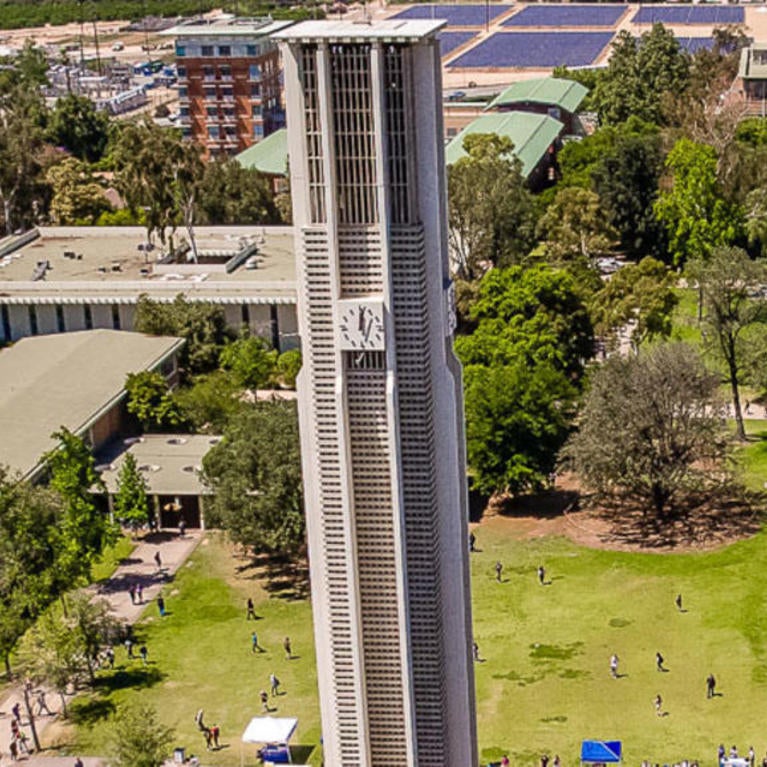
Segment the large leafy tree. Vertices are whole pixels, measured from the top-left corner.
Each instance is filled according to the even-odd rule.
[[[144,430],[160,430],[164,428],[177,426],[181,421],[177,406],[168,387],[167,381],[162,374],[156,371],[142,371],[138,373],[129,373],[126,379],[125,388],[127,395],[127,408],[130,413],[136,416]]]
[[[668,338],[672,329],[672,313],[678,301],[673,289],[675,282],[674,276],[664,264],[650,257],[646,257],[637,264],[629,264],[618,270],[591,299],[589,305],[595,332],[606,340],[611,347],[616,345],[618,331],[631,326],[631,342],[635,351],[645,340],[657,337]]]
[[[737,437],[742,440],[746,439],[740,396],[740,384],[747,367],[749,348],[749,331],[767,323],[767,305],[763,299],[755,297],[767,280],[767,270],[762,262],[754,262],[743,250],[736,248],[716,248],[707,259],[699,258],[688,263],[687,272],[690,278],[698,284],[703,300],[703,322],[710,347],[724,364],[735,416]]]
[[[473,280],[480,276],[491,266],[504,266],[518,261],[526,255],[533,242],[534,217],[531,193],[525,188],[519,160],[512,154],[513,146],[509,139],[492,134],[471,134],[465,138],[464,145],[467,155],[448,168],[448,218],[450,250],[457,276],[462,280]]]
[[[305,544],[305,525],[298,426],[295,402],[261,402],[245,411],[226,428],[223,440],[207,454],[203,462],[203,479],[215,491],[206,514],[210,522],[224,527],[232,539],[256,552],[264,551],[294,556],[303,553]]]
[[[145,703],[121,708],[116,715],[112,727],[110,742],[111,762],[115,767],[160,767],[167,762],[175,736],[173,731],[161,723],[157,711]]]
[[[688,139],[681,139],[675,143],[666,160],[666,167],[671,176],[670,187],[662,190],[655,204],[655,214],[667,230],[670,250],[676,264],[683,264],[687,259],[710,254],[714,247],[734,244],[743,234],[743,213],[739,207],[731,204],[725,197],[717,176],[717,155],[712,147],[696,143]]]
[[[666,254],[666,241],[665,232],[655,215],[654,208],[659,192],[659,181],[663,171],[664,156],[659,133],[655,131],[618,136],[613,146],[602,154],[593,167],[591,175],[593,185],[608,216],[609,223],[617,230],[621,249],[630,258],[638,260],[646,255],[653,255],[663,258]]]
[[[97,506],[94,499],[94,490],[104,490],[103,482],[95,468],[95,461],[85,442],[63,426],[51,436],[58,443],[58,447],[48,453],[46,459],[50,474],[50,486],[61,498],[62,514],[55,532],[57,549],[56,560],[57,586],[62,591],[70,588],[81,579],[89,577],[94,560],[100,555],[106,546],[115,540],[117,531],[106,515]]]
[[[112,210],[112,206],[105,196],[103,188],[93,177],[85,164],[72,156],[49,168],[46,174],[46,181],[51,186],[52,196],[49,212],[53,223],[61,225],[76,225],[80,224],[93,225],[102,213]]]
[[[92,100],[86,97],[70,94],[58,100],[50,116],[48,127],[48,134],[52,142],[65,148],[78,159],[88,162],[95,162],[103,156],[109,140],[109,118],[105,112],[97,110]]]
[[[628,31],[620,31],[612,45],[612,51],[606,72],[600,77],[593,98],[602,124],[616,124],[624,122],[632,116],[651,123],[662,124],[664,99],[667,94],[677,95],[687,87],[689,80],[690,58],[681,48],[674,34],[661,24],[655,24],[651,30],[636,38]]]
[[[724,435],[724,410],[718,398],[718,377],[706,370],[695,350],[682,344],[659,344],[627,357],[613,356],[595,372],[580,415],[578,430],[569,440],[562,454],[585,484],[603,498],[635,504],[661,521],[670,518],[681,509],[693,506],[721,488],[728,478],[726,468],[727,444]]]
[[[10,675],[10,655],[19,639],[37,615],[55,596],[52,581],[52,572],[57,552],[50,532],[56,528],[60,512],[60,501],[57,495],[47,488],[34,487],[9,475],[6,469],[0,466],[0,614],[0,654],[4,661],[7,674]]]
[[[134,325],[135,331],[155,335],[176,336],[184,338],[186,342],[179,355],[180,364],[187,373],[195,373],[208,372],[216,369],[221,348],[229,339],[226,319],[222,308],[214,304],[190,301],[180,294],[170,303],[154,301],[143,293],[137,303]]]
[[[200,219],[203,223],[219,225],[239,224],[278,224],[282,222],[282,217],[274,199],[268,178],[254,169],[243,168],[235,159],[210,161],[206,166],[200,189],[199,202]]]
[[[223,369],[230,371],[236,383],[243,388],[254,389],[264,388],[274,381],[279,353],[275,350],[261,337],[246,335],[224,347],[220,356],[220,362]]]
[[[558,451],[567,436],[577,392],[576,383],[592,350],[592,333],[588,315],[571,273],[540,264],[529,268],[515,267],[490,271],[481,281],[477,299],[472,308],[472,319],[477,323],[474,333],[456,338],[456,350],[464,365],[468,455],[473,485],[483,493],[506,492],[517,493],[542,486],[553,467]]]

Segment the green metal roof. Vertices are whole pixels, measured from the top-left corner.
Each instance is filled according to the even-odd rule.
[[[265,174],[280,176],[287,176],[287,160],[288,156],[287,143],[287,130],[283,128],[278,130],[236,155],[234,159],[243,167],[247,169],[255,169]]]
[[[522,173],[525,178],[531,173],[550,146],[558,137],[564,126],[560,121],[546,115],[521,112],[502,112],[482,115],[473,121],[448,143],[445,152],[447,165],[451,165],[461,158],[467,156],[462,144],[466,136],[472,134],[495,134],[509,138],[514,146],[513,153],[522,162]]]
[[[569,112],[574,113],[588,93],[588,89],[575,81],[551,77],[518,82],[512,85],[497,97],[488,105],[487,110],[493,109],[505,104],[525,102],[556,106]]]

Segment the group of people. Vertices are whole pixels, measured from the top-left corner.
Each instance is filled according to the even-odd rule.
[[[198,728],[202,733],[205,739],[206,745],[206,750],[217,750],[221,748],[220,741],[220,729],[218,725],[214,724],[209,727],[205,725],[203,718],[204,714],[203,709],[199,709],[195,716],[195,722]]]
[[[728,754],[723,743],[718,746],[717,759],[717,764],[722,765],[726,759],[735,759],[739,758],[738,750],[736,745],[731,746]],[[754,747],[750,746],[745,757],[744,757],[748,762],[751,767],[755,767],[756,763],[756,753]],[[760,763],[762,767],[767,767],[767,753]]]

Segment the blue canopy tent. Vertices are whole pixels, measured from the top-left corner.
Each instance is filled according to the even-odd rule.
[[[583,740],[581,750],[581,762],[591,764],[613,764],[621,762],[622,746],[621,741]]]

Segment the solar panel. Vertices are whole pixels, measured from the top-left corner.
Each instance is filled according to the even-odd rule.
[[[481,27],[511,9],[511,5],[487,4],[439,5],[423,4],[410,7],[390,18],[403,19],[446,19],[449,26]]]
[[[693,54],[702,49],[712,50],[714,43],[714,39],[709,37],[677,37],[680,47],[688,52],[688,53]]]
[[[441,56],[445,57],[457,48],[476,36],[475,32],[467,31],[447,31],[438,33],[438,38],[440,42],[441,50]]]
[[[604,5],[536,5],[527,7],[501,23],[504,27],[614,27],[626,10],[626,6]]]
[[[633,24],[652,24],[658,22],[666,24],[696,24],[705,25],[745,23],[745,12],[743,7],[721,6],[697,6],[647,6],[639,9],[632,19]]]
[[[563,65],[568,66],[583,66],[594,63],[613,38],[613,32],[499,32],[492,35],[450,63],[450,67],[466,68],[489,67],[514,67],[547,68]]]

